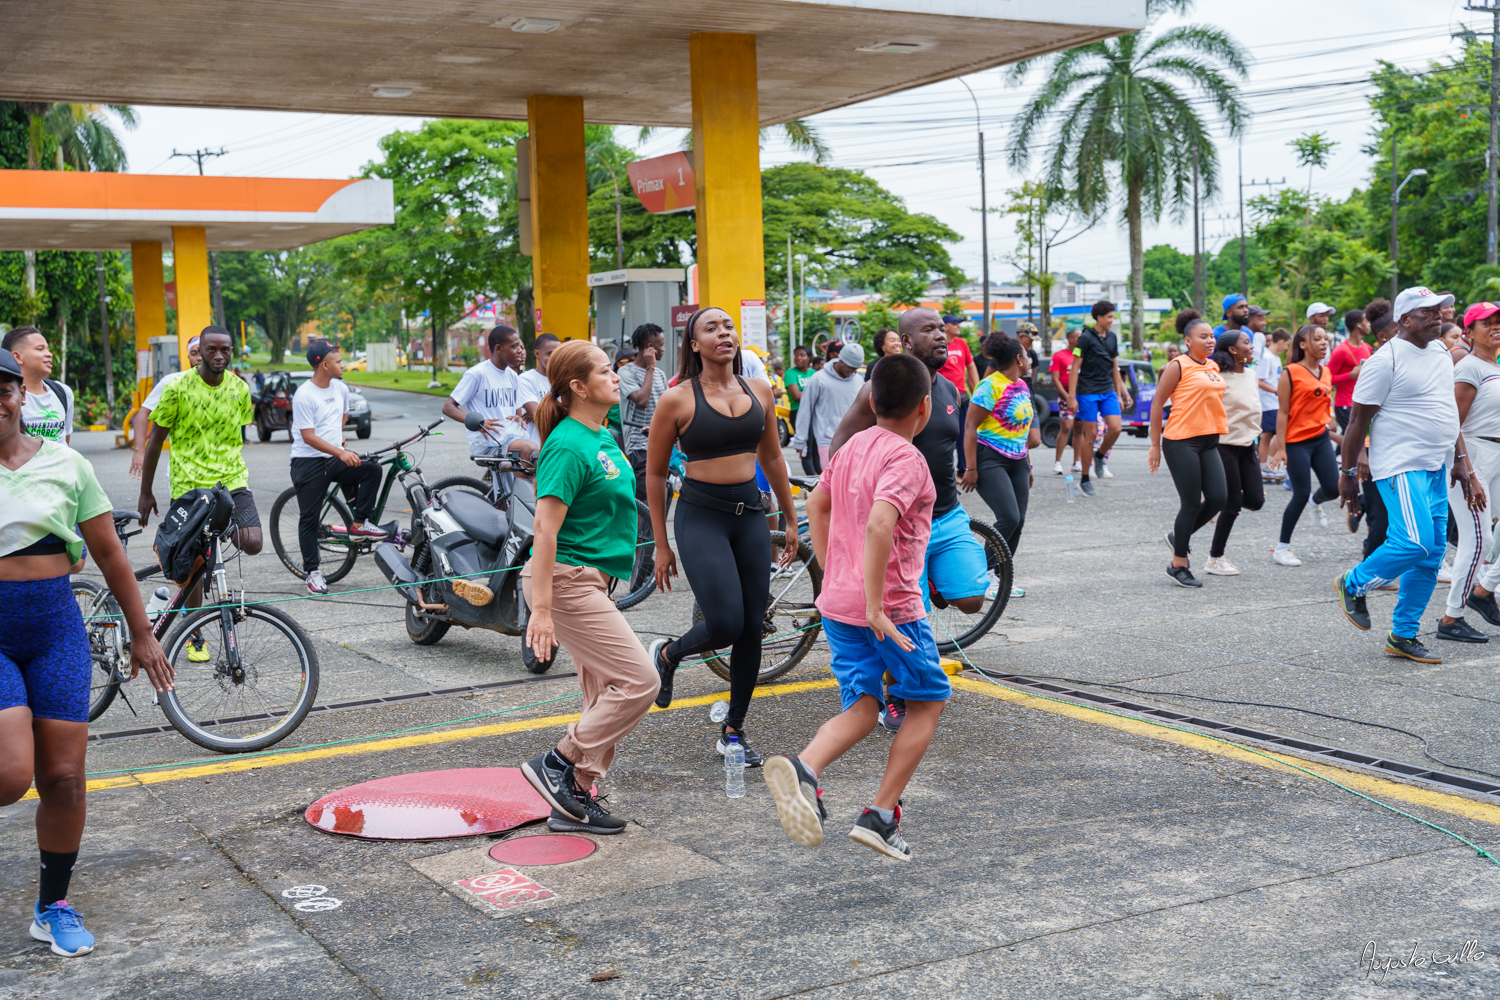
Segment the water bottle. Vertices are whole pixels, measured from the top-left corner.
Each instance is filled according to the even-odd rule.
[[[729,710],[729,705],[724,700],[718,700],[712,704],[709,714],[710,719],[714,724],[723,723],[727,717]]]
[[[1075,478],[1071,472],[1065,476],[1066,502],[1073,503],[1076,501],[1076,489]]]
[[[152,598],[145,608],[148,617],[157,615],[166,609],[170,601],[170,592],[167,587],[163,586],[155,589]]]
[[[737,735],[728,735],[724,761],[726,797],[731,798],[739,798],[745,795],[744,775],[745,767],[745,754]]]

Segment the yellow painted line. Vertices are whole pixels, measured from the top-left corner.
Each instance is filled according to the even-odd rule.
[[[1500,806],[1474,801],[1455,795],[1413,786],[1366,774],[1297,758],[1267,757],[1202,736],[1111,714],[1085,706],[1040,698],[1013,689],[966,677],[954,677],[951,682],[960,689],[1046,712],[1109,727],[1136,735],[1184,746],[1273,770],[1305,776],[1303,769],[1366,794],[1431,808],[1470,819],[1500,825]]]
[[[330,758],[426,746],[566,725],[578,721],[581,714],[574,713],[484,725],[452,730],[406,735],[351,744],[252,758],[230,757],[207,764],[138,772],[90,780],[87,784],[88,792],[171,782]],[[757,687],[752,695],[755,699],[838,687],[836,681],[829,679]],[[651,713],[704,706],[729,696],[727,691],[695,697],[675,700],[667,709],[650,708]],[[35,799],[38,795],[33,787],[22,799]]]

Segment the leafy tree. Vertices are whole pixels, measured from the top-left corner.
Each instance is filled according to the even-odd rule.
[[[927,293],[929,282],[925,276],[920,274],[893,274],[884,280],[881,287],[890,305],[896,308],[910,308],[919,304]]]
[[[1044,179],[1048,187],[1069,191],[1082,214],[1094,218],[1111,199],[1111,168],[1117,173],[1130,242],[1132,300],[1131,335],[1134,350],[1143,347],[1144,305],[1142,233],[1145,215],[1156,221],[1169,205],[1179,214],[1190,197],[1192,153],[1198,150],[1200,190],[1210,197],[1218,188],[1217,142],[1197,109],[1202,102],[1220,114],[1231,138],[1243,132],[1247,116],[1234,81],[1247,75],[1241,46],[1221,29],[1207,25],[1183,25],[1155,34],[1152,29],[1165,14],[1188,12],[1192,0],[1147,0],[1147,25],[1143,31],[1081,46],[1038,60],[1027,60],[1013,67],[1008,77],[1018,84],[1039,61],[1047,67],[1047,78],[1016,120],[1010,140],[1010,166],[1025,168],[1032,149],[1049,125],[1055,133]],[[1202,96],[1199,101],[1180,88],[1179,82]]]
[[[638,268],[686,267],[693,260],[696,244],[696,216],[693,210],[667,214],[650,214],[636,197],[626,175],[626,164],[639,158],[637,154],[615,141],[613,125],[587,125],[586,130],[586,156],[588,165],[590,254],[592,266],[600,270],[614,269],[616,265],[616,179],[619,183],[620,228],[624,244],[624,266]]]
[[[1189,301],[1193,275],[1193,257],[1167,245],[1156,245],[1143,254],[1143,284],[1147,298],[1170,298],[1181,301]]]
[[[1340,309],[1357,308],[1376,296],[1391,274],[1388,255],[1373,249],[1361,238],[1372,226],[1364,200],[1356,196],[1341,202],[1286,187],[1272,195],[1253,198],[1248,206],[1256,219],[1255,238],[1263,257],[1252,274],[1264,307],[1297,317],[1312,300],[1325,300]]]
[[[1289,141],[1288,145],[1295,149],[1299,165],[1308,167],[1309,171],[1308,195],[1311,196],[1313,169],[1326,167],[1328,155],[1338,144],[1319,131],[1305,134]]]
[[[954,292],[950,291],[943,299],[941,305],[941,310],[943,315],[949,315],[962,316],[966,307],[965,300]]]
[[[323,294],[330,284],[334,251],[328,243],[286,251],[220,252],[221,293],[225,304],[226,320],[235,328],[241,319],[260,327],[268,339],[271,364],[281,364],[288,343],[302,325],[312,318]]]
[[[773,288],[786,286],[786,252],[788,233],[795,251],[807,257],[807,279],[823,285],[849,281],[855,287],[876,288],[894,274],[944,277],[955,288],[965,276],[954,266],[944,244],[959,242],[959,234],[930,215],[911,213],[900,199],[861,171],[793,162],[762,171],[764,249],[767,285]]]

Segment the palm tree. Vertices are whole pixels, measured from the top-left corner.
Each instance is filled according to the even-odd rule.
[[[830,154],[830,150],[814,125],[806,119],[796,119],[782,124],[783,137],[794,150],[811,155],[816,163],[822,164],[826,162]],[[642,126],[638,134],[638,143],[643,143],[655,133],[656,127]],[[692,133],[690,129],[685,136],[681,148],[685,151],[692,150]],[[759,131],[760,141],[763,146],[770,128],[761,128]]]
[[[1145,212],[1155,221],[1169,204],[1179,216],[1191,192],[1192,150],[1199,147],[1200,190],[1211,195],[1217,190],[1218,162],[1208,125],[1180,84],[1200,93],[1222,118],[1229,137],[1241,135],[1248,117],[1233,78],[1244,79],[1247,65],[1238,44],[1224,30],[1208,25],[1182,25],[1152,36],[1151,29],[1163,15],[1187,13],[1192,0],[1147,0],[1147,23],[1141,32],[1077,47],[1056,55],[1016,64],[1007,75],[1012,83],[1019,83],[1036,62],[1047,65],[1047,79],[1017,119],[1010,138],[1009,163],[1017,169],[1028,165],[1032,145],[1049,124],[1056,130],[1044,176],[1047,186],[1068,191],[1079,211],[1096,218],[1108,204],[1111,191],[1111,168],[1117,168],[1129,233],[1131,276],[1131,339],[1134,350],[1142,347],[1144,320],[1142,225]]]

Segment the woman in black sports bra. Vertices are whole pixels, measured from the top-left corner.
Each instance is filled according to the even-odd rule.
[[[669,591],[677,564],[668,540],[665,507],[666,477],[674,444],[682,448],[687,464],[673,531],[687,577],[705,618],[676,640],[657,640],[649,650],[663,685],[655,703],[664,708],[671,702],[674,672],[685,657],[730,647],[731,694],[729,712],[716,746],[723,755],[729,734],[738,735],[749,766],[758,766],[762,759],[744,740],[744,719],[759,672],[772,559],[769,529],[755,473],[757,457],[783,511],[794,510],[776,422],[771,386],[762,380],[741,377],[740,344],[731,318],[724,310],[708,307],[693,313],[685,328],[676,383],[661,396],[649,429],[646,474],[656,547],[655,568],[658,590]],[[781,565],[788,565],[797,552],[795,534],[781,555]]]

